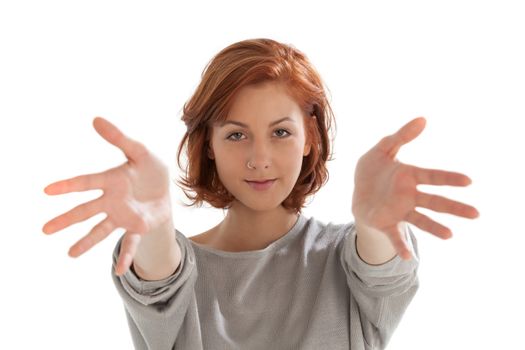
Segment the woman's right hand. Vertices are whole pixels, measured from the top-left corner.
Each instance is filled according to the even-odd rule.
[[[58,216],[47,222],[42,229],[44,233],[51,234],[68,227],[73,224],[86,220],[101,212],[105,212],[108,216],[92,228],[90,232],[71,247],[68,254],[76,258],[104,239],[117,228],[122,228],[126,230],[122,243],[116,268],[117,275],[122,275],[129,269],[141,240],[142,236],[172,219],[171,204],[169,189],[169,172],[166,166],[142,144],[124,135],[115,125],[100,117],[96,117],[93,121],[94,128],[105,140],[122,150],[127,158],[126,162],[117,167],[98,173],[83,175],[55,182],[45,187],[44,192],[49,195],[57,195],[66,193],[99,189],[103,190],[102,196],[88,202],[79,205],[65,213]]]

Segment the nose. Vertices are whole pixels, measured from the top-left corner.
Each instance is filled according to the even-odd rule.
[[[272,155],[271,148],[266,142],[262,141],[254,141],[250,150],[250,154],[247,160],[248,167],[254,169],[264,169],[269,167],[271,163],[271,159]]]

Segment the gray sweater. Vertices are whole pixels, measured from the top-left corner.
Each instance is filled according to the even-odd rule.
[[[407,224],[406,239],[417,257],[405,262],[398,255],[384,264],[373,266],[362,261],[356,251],[356,231],[353,223],[339,224],[325,223],[301,214],[292,228],[283,236],[262,250],[241,252],[220,251],[195,243],[176,230],[175,234],[182,251],[181,265],[173,275],[158,281],[143,281],[131,270],[121,277],[115,275],[115,265],[122,237],[118,242],[113,253],[112,278],[123,301],[135,349],[312,349],[345,349],[362,350],[384,349],[418,288],[417,268],[418,260],[417,244],[413,233]]]

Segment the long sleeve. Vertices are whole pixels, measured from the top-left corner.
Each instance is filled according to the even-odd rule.
[[[189,349],[193,350],[214,349],[328,349],[377,350],[385,347],[417,289],[417,260],[404,261],[397,257],[380,266],[368,265],[357,256],[355,241],[356,235],[353,223],[338,224],[326,223],[301,215],[294,226],[286,234],[263,249],[240,252],[223,251],[193,242],[177,231],[177,237],[182,255],[181,265],[173,275],[161,281],[143,281],[131,271],[120,277],[115,275],[113,265],[112,276],[123,301],[135,349]],[[113,255],[115,265],[120,247],[120,240]]]
[[[200,331],[192,329],[183,329],[183,322],[188,317],[196,317],[195,313],[187,313],[190,304],[195,303],[194,287],[197,277],[197,271],[194,252],[187,238],[176,230],[176,238],[181,249],[181,264],[174,274],[162,280],[156,281],[148,281],[140,279],[130,268],[122,277],[115,274],[115,268],[122,238],[118,242],[113,253],[112,277],[118,291],[124,303],[126,314],[134,345],[136,349],[171,349],[175,347],[179,333],[190,333],[181,338],[189,339],[193,336],[200,340]],[[191,320],[184,325],[190,325],[198,324],[198,320]]]
[[[357,252],[355,225],[351,225],[348,233],[344,240],[341,255],[341,262],[346,274],[348,286],[353,297],[350,304],[350,318],[359,318],[360,322],[353,323],[359,325],[361,329],[354,329],[353,332],[362,332],[364,340],[371,349],[384,349],[412,299],[417,291],[419,284],[417,276],[417,271],[419,264],[419,258],[416,238],[407,224],[406,238],[414,256],[408,261],[403,260],[397,255],[389,261],[381,265],[369,265],[360,258]],[[350,348],[358,348],[357,343],[356,346]]]

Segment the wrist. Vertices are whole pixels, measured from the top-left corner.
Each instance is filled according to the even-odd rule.
[[[397,255],[396,249],[395,248],[387,234],[375,228],[362,224],[358,221],[355,222],[356,234],[356,247],[359,257],[365,262],[371,265],[380,265],[390,260]]]

